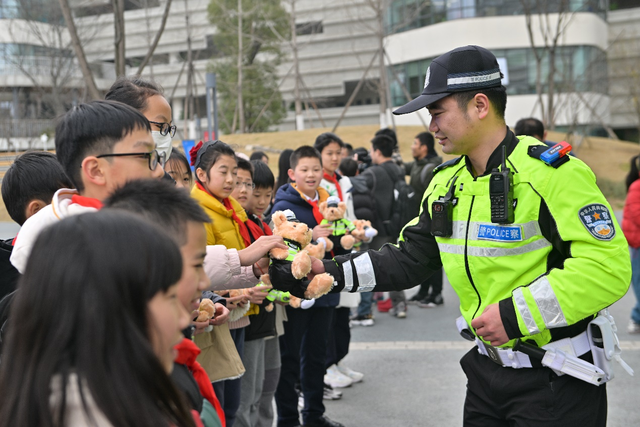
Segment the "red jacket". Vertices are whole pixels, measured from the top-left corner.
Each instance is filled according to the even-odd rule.
[[[640,178],[631,184],[628,192],[623,212],[622,229],[625,236],[630,246],[634,248],[640,248]]]

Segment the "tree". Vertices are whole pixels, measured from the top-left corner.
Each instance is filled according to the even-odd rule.
[[[289,17],[279,0],[212,0],[208,10],[211,23],[216,26],[217,32],[214,38],[214,43],[223,56],[213,62],[211,68],[218,76],[218,89],[221,100],[222,120],[222,128],[227,133],[246,132],[251,128],[256,131],[265,131],[272,125],[279,124],[286,112],[280,94],[273,95],[278,89],[276,67],[282,59],[281,38],[289,36],[290,26]],[[263,108],[268,102],[268,108],[261,115],[258,122],[254,123]]]
[[[560,47],[560,42],[575,13],[570,10],[570,0],[520,0],[524,10],[526,25],[531,46],[536,62],[536,90],[538,98],[538,102],[545,127],[551,130],[555,130],[556,110],[555,102],[557,95],[556,91],[558,75],[556,56]],[[546,64],[546,75],[542,70]],[[546,104],[543,100],[546,95]]]

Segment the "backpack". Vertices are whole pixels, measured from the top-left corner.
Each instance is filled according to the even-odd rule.
[[[394,188],[391,212],[389,220],[383,222],[386,230],[386,234],[395,238],[399,236],[401,231],[408,222],[418,216],[419,212],[421,197],[406,181],[403,177],[394,182]],[[391,174],[383,167],[390,179],[393,180]]]

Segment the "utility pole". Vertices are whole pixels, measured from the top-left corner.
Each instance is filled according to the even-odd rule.
[[[295,115],[296,131],[304,130],[304,117],[302,114],[302,105],[300,97],[300,76],[298,54],[296,26],[296,17],[295,6],[296,0],[291,0],[291,10],[290,14],[291,32],[291,43],[294,65],[294,87],[295,109]]]

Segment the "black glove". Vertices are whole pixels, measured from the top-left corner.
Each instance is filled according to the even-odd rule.
[[[310,281],[305,278],[301,279],[296,279],[291,272],[291,261],[272,259],[269,269],[269,275],[273,288],[281,291],[288,292],[299,298],[306,299],[304,294]]]

